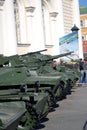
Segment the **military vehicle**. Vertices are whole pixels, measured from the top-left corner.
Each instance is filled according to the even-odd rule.
[[[42,87],[47,88],[47,86],[51,86],[51,91],[53,91],[54,88],[55,90],[55,85],[56,87],[56,99],[58,96],[58,99],[61,99],[65,97],[66,93],[66,92],[68,89],[65,90],[65,88],[69,88],[70,85],[66,85],[71,83],[72,82],[68,79],[70,79],[70,75],[69,78],[67,74],[67,80],[65,74],[64,74],[65,72],[62,73],[57,71],[57,70],[53,68],[52,64],[53,60],[64,56],[70,55],[73,52],[69,52],[67,53],[66,53],[58,55],[53,56],[49,55],[45,55],[37,53],[32,55],[26,55],[25,57],[25,54],[22,58],[25,63],[27,67],[28,68],[29,68],[31,72],[34,72],[34,74],[40,76],[40,79],[39,80],[41,85],[39,86]],[[58,78],[59,80],[58,76],[61,77],[61,86],[63,87],[58,87],[60,83],[56,85],[57,80],[58,82]],[[41,77],[44,79],[42,80],[46,82],[42,82]],[[54,92],[50,92],[50,94],[54,95],[51,93],[55,93]],[[47,83],[46,80],[44,78],[44,76],[47,80]],[[49,81],[48,83],[48,79],[49,77]],[[54,77],[56,80],[55,82]],[[53,81],[54,79],[54,82]]]
[[[17,120],[20,116],[21,120],[17,123],[17,130],[23,129],[25,130],[34,128],[37,124],[37,122],[41,120],[41,118],[42,118],[46,117],[51,107],[53,107],[56,102],[61,99],[65,97],[68,88],[71,89],[72,81],[74,80],[75,76],[72,72],[64,72],[65,67],[64,69],[63,67],[60,69],[64,71],[62,72],[58,71],[52,67],[52,64],[51,64],[54,59],[59,58],[63,56],[71,54],[72,52],[67,53],[58,55],[56,56],[44,55],[37,52],[38,53],[33,53],[20,56],[17,55],[16,58],[14,55],[14,58],[10,57],[14,60],[11,61],[11,59],[6,57],[5,61],[3,62],[1,62],[0,73],[0,92],[1,90],[0,97],[0,104],[1,102],[2,106],[6,106],[3,104],[6,103],[9,109],[13,109],[9,106],[12,106],[13,103],[16,102],[16,104],[21,102],[27,104],[23,108],[24,112],[17,118]],[[1,127],[2,129],[0,130],[9,130],[5,128],[5,126],[3,118],[4,115],[1,110],[2,117],[0,120]],[[7,59],[11,62],[11,66],[8,66],[5,62]],[[12,118],[16,116],[16,115],[15,111],[14,114]],[[12,125],[10,122],[10,126]],[[8,121],[7,124],[8,126]],[[27,88],[26,86],[27,84]],[[8,105],[7,103],[8,101]]]
[[[19,122],[24,114],[25,114],[27,110],[26,109],[24,106],[24,102],[21,101],[19,102],[14,101],[16,102],[6,102],[8,101],[4,102],[6,101],[1,102],[0,100],[0,130],[16,130],[16,129],[18,126]]]
[[[30,92],[37,92],[38,90],[38,86],[39,84],[36,84],[39,82],[40,83],[39,89],[41,89],[39,90],[43,92],[48,89],[49,89],[53,86],[57,87],[57,89],[60,83],[56,82],[59,81],[60,81],[61,77],[59,76],[54,77],[50,76],[49,77],[44,75],[45,76],[41,75],[43,76],[38,76],[36,72],[32,71],[31,72],[28,68],[24,67],[9,67],[11,68],[7,67],[1,67],[0,70],[0,89],[16,89],[17,91],[19,90],[20,92],[20,86],[22,86],[26,84],[27,86],[27,91]]]
[[[24,64],[25,60],[24,62],[22,57],[24,57],[25,55],[25,57],[29,55],[38,54],[39,52],[39,55],[41,51],[42,52],[47,51],[47,49],[42,49],[44,50],[34,51],[36,52],[31,52],[26,54],[20,55],[16,55],[8,56],[0,55],[0,67],[7,66],[11,67],[10,66],[16,67],[19,66],[19,67],[24,66]]]
[[[0,102],[0,112],[2,116],[0,119],[0,126],[1,130],[12,130],[12,127],[14,127],[14,130],[16,130],[17,124],[18,126],[18,130],[22,128],[26,129],[30,129],[29,130],[35,127],[41,119],[42,118],[46,117],[47,113],[48,115],[49,109],[48,94],[42,93],[31,93],[25,90],[27,89],[25,84],[28,84],[29,82],[28,80],[27,83],[25,79],[28,78],[29,81],[30,74],[26,67],[22,66],[19,67],[19,65],[14,67],[15,66],[10,66],[6,65],[6,67],[3,63],[3,66],[0,67]],[[18,106],[20,106],[21,102],[25,102],[25,106],[23,106],[23,113],[20,113],[21,111]],[[34,84],[36,80],[34,77],[33,75],[31,79],[35,79],[32,82],[32,84]],[[14,108],[14,106],[16,107],[16,110],[20,111],[17,114]],[[1,108],[2,106],[4,110],[5,108],[5,111],[2,111]],[[12,111],[12,113],[9,112]],[[7,113],[7,117],[4,116],[6,116]],[[15,101],[15,105],[14,104]],[[27,109],[27,113],[26,111]],[[21,118],[22,116],[22,120]],[[5,121],[4,119],[5,118]]]
[[[51,86],[51,90],[56,87],[53,87],[53,86],[61,86],[59,85],[60,83],[57,85],[56,84],[56,83],[59,79],[59,75],[61,77],[61,81],[62,87],[57,87],[60,92],[57,93],[62,93],[62,96],[65,96],[66,94],[65,88],[67,88],[66,82],[68,82],[68,87],[71,82],[69,79],[70,79],[70,75],[68,80],[68,78],[69,77],[65,75],[67,74],[63,74],[65,73],[64,71],[61,75],[61,72],[55,71],[55,70],[52,66],[52,64],[51,64],[54,59],[69,55],[73,52],[70,52],[54,56],[40,54],[41,51],[37,51],[39,52],[36,52],[25,54],[21,56],[20,57],[21,61],[21,65],[17,64],[16,65],[14,69],[12,68],[13,73],[12,71],[11,73],[11,66],[9,71],[9,68],[8,71],[10,72],[7,77],[8,77],[5,82],[4,84],[3,79],[5,78],[1,78],[0,83],[2,84],[0,85],[5,85],[6,82],[6,86],[9,85],[9,86],[12,85],[17,85],[18,87],[18,84],[28,84],[28,87],[33,86],[36,81],[39,81],[40,83],[40,88],[43,87],[46,89],[46,88],[50,88],[47,86]],[[23,67],[21,71],[17,67],[18,66],[22,66],[22,65],[27,67]],[[16,73],[14,74],[14,70],[16,70]],[[1,77],[3,77],[3,74],[1,74]],[[21,78],[16,77],[18,76],[21,77]],[[13,76],[13,79],[10,79],[12,78]],[[7,72],[7,67],[6,70]],[[22,73],[25,72],[24,74]],[[18,63],[17,61],[16,63]],[[25,78],[24,76],[25,74]],[[27,78],[26,76],[27,74]],[[67,80],[66,78],[66,77],[67,77]],[[22,79],[22,83],[21,81]],[[6,74],[5,75],[6,77]],[[11,78],[10,77],[11,75]],[[58,96],[59,98],[59,95]]]
[[[49,111],[48,96],[48,94],[46,93],[32,93],[28,92],[26,93],[25,91],[21,91],[14,89],[3,89],[5,90],[0,90],[0,116],[1,114],[0,119],[0,126],[1,130],[11,130],[22,129],[26,130],[26,129],[30,130],[35,128],[39,123],[39,121],[47,115]]]
[[[48,55],[39,54],[38,52],[38,54],[28,55],[22,57],[22,58],[26,65],[31,71],[32,72],[36,75],[40,76],[41,77],[43,77],[43,81],[44,81],[44,76],[45,76],[47,80],[49,78],[50,80],[50,76],[53,80],[53,77],[57,78],[58,76],[61,77],[61,86],[63,87],[55,87],[59,89],[56,89],[56,98],[57,96],[59,100],[60,99],[64,97],[65,97],[66,94],[70,92],[70,90],[75,84],[78,78],[79,78],[78,72],[78,70],[76,74],[76,70],[74,71],[75,70],[71,71],[70,69],[66,69],[65,66],[56,67],[56,68],[57,69],[53,68],[52,63],[53,60],[64,56],[70,55],[73,52],[68,52],[70,53],[66,53],[54,56]],[[39,79],[41,86],[40,84],[40,88],[42,87],[47,88],[47,86],[51,86],[51,90],[52,92],[54,87],[55,88],[54,86],[58,86],[54,84],[56,83],[51,80],[49,82],[45,80],[45,82],[44,82],[40,81],[41,78]],[[56,80],[57,82],[57,79]],[[59,96],[60,95],[62,96]]]

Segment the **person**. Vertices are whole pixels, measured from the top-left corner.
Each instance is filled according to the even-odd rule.
[[[53,69],[56,70],[57,70],[56,65],[57,67],[57,64],[56,60],[53,60],[52,65]]]
[[[86,72],[84,70],[82,78],[82,83],[86,83]]]
[[[79,69],[82,75],[80,79],[80,83],[86,83],[86,76],[85,67],[85,63],[83,59],[82,61],[82,57],[79,61]]]
[[[80,71],[84,70],[84,60],[83,62],[82,57],[79,62],[79,67]]]

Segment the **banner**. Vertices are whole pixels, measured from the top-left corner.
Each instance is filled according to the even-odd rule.
[[[64,53],[68,52],[73,51],[73,54],[70,56],[68,56],[72,59],[77,59],[78,57],[79,52],[78,54],[79,48],[78,35],[78,31],[74,31],[76,32],[73,32],[60,38],[59,39],[59,48],[60,54],[63,53]],[[65,58],[64,56],[64,59],[69,60],[69,58]]]

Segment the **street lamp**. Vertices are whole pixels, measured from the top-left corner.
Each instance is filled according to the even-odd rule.
[[[80,30],[79,29],[74,23],[74,25],[71,29],[72,32]]]

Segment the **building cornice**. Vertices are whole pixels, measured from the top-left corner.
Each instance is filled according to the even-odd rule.
[[[5,0],[0,0],[0,11],[4,10],[3,9],[3,7]]]
[[[50,17],[57,17],[58,13],[56,12],[50,12]]]
[[[25,9],[28,13],[29,12],[33,13],[35,9],[35,7],[31,6],[29,7],[25,7]]]
[[[0,6],[4,6],[2,5],[4,4],[5,0],[0,0]]]

